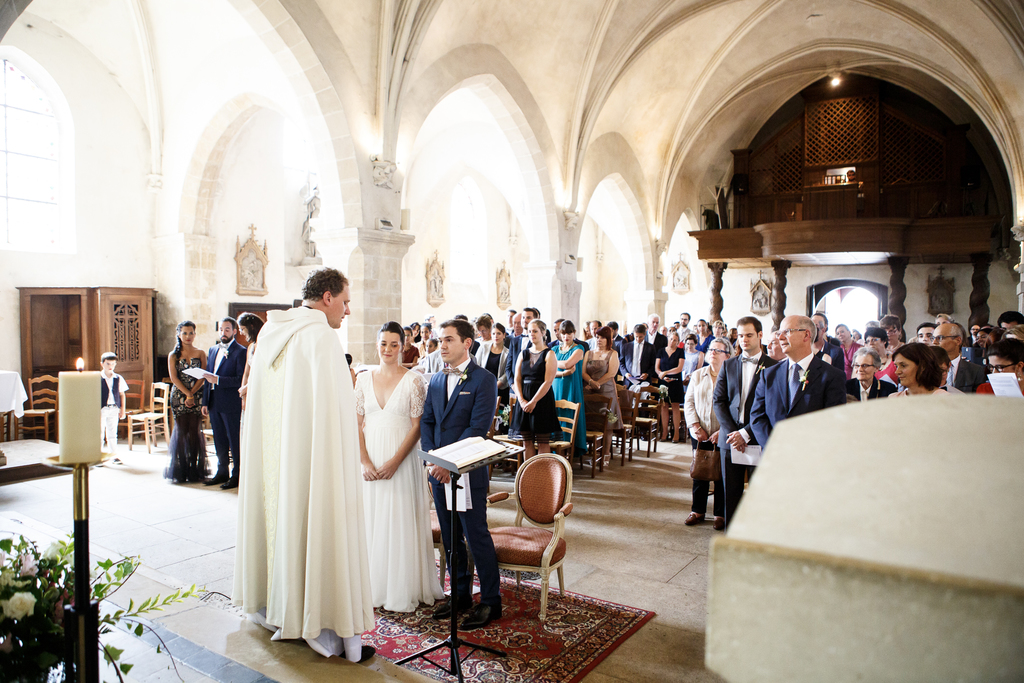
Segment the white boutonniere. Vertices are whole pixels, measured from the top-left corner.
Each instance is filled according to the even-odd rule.
[[[458,384],[460,384],[463,382],[468,380],[468,375],[469,377],[468,371],[463,371],[459,378]]]
[[[804,371],[800,379],[800,383],[801,389],[805,389],[808,381],[809,368]]]

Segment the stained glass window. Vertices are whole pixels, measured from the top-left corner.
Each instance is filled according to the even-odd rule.
[[[59,236],[58,182],[59,176],[58,144],[59,140],[57,120],[47,97],[24,73],[8,60],[2,60],[3,75],[0,79],[0,108],[2,115],[0,126],[0,236],[6,245],[21,247],[55,245]]]
[[[449,224],[451,271],[452,281],[480,285],[484,284],[487,261],[479,255],[487,253],[487,235],[486,214],[481,192],[476,182],[471,177],[465,177],[454,188],[450,207]]]

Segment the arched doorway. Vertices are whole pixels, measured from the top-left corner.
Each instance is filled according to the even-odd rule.
[[[834,335],[835,325],[842,323],[863,333],[867,320],[878,320],[887,313],[888,287],[871,281],[855,279],[836,279],[809,286],[807,296],[809,316],[817,312],[824,313],[829,322],[829,333]]]

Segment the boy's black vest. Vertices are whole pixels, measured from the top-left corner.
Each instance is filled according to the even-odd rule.
[[[113,382],[114,404],[120,409],[122,398],[119,386],[120,376],[114,375]],[[110,392],[109,386],[105,378],[101,377],[101,407],[106,407],[108,404],[109,390]]]

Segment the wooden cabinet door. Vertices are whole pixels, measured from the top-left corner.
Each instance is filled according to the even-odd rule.
[[[148,397],[153,377],[153,344],[152,289],[132,289],[98,288],[99,353],[114,352],[118,357],[116,372],[126,379],[142,380],[143,384],[143,398]]]

